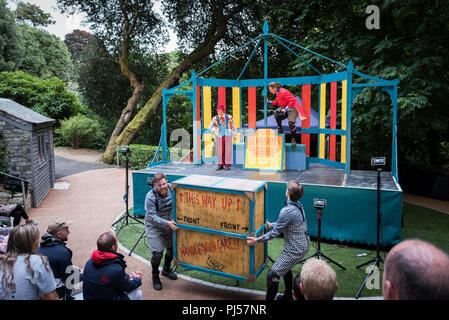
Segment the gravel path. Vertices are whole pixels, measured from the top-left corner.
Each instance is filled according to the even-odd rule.
[[[65,177],[78,173],[86,171],[93,170],[108,168],[112,168],[116,165],[111,165],[105,164],[99,161],[102,154],[96,151],[85,149],[77,149],[59,148],[55,148],[55,176],[56,180]]]

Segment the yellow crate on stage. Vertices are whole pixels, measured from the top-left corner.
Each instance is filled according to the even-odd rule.
[[[265,268],[267,246],[263,243],[250,248],[246,241],[246,237],[252,234],[258,236],[264,232],[265,214],[265,193],[266,185],[265,181],[196,175],[192,175],[172,182],[172,188],[174,193],[173,218],[180,228],[175,232],[174,243],[175,257],[179,264],[185,267],[229,277],[239,280],[252,280]]]

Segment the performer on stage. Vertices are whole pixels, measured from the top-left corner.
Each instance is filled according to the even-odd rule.
[[[253,237],[247,237],[247,242],[249,246],[253,246],[258,242],[263,242],[268,241],[278,236],[283,232],[284,234],[284,250],[276,260],[267,274],[267,289],[266,300],[274,300],[277,294],[280,278],[283,277],[285,285],[285,292],[281,299],[293,300],[292,296],[293,276],[291,270],[294,266],[300,262],[308,251],[310,243],[309,235],[307,233],[307,225],[302,205],[298,201],[303,194],[303,187],[295,180],[290,180],[287,184],[286,198],[287,198],[286,206],[281,210],[277,221],[273,223],[266,222],[267,229],[273,228],[269,232],[262,236],[257,238]]]
[[[236,128],[231,115],[225,113],[225,106],[221,104],[217,106],[217,115],[213,117],[208,129],[214,132],[218,158],[218,165],[217,170],[223,170],[221,169],[229,170],[233,159],[233,136],[236,135]]]
[[[172,202],[171,187],[168,183],[165,174],[161,173],[157,173],[153,179],[155,188],[148,192],[145,199],[145,208],[146,212],[145,219],[145,230],[149,249],[152,253],[151,263],[152,267],[152,276],[153,288],[156,290],[162,290],[162,285],[159,276],[159,266],[163,256],[164,250],[166,249],[164,264],[161,274],[171,280],[176,280],[178,275],[169,268],[173,259],[173,242],[172,231],[179,229],[176,224],[172,219]]]
[[[269,91],[273,94],[276,95],[276,99],[273,101],[268,100],[267,96],[267,101],[269,105],[279,105],[280,107],[275,111],[274,116],[276,120],[278,127],[278,132],[283,134],[282,123],[281,125],[282,120],[288,118],[288,122],[291,132],[291,143],[294,148],[296,145],[296,118],[299,117],[301,121],[306,119],[306,116],[300,104],[294,95],[290,91],[286,89],[281,87],[279,83],[272,82],[268,86]]]

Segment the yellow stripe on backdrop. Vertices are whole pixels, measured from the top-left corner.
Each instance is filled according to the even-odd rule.
[[[320,129],[325,129],[326,111],[326,83],[321,83],[320,88],[320,122]],[[325,134],[320,133],[319,138],[319,158],[324,159],[325,159]]]
[[[347,80],[343,80],[345,81],[342,81],[342,109],[341,126],[341,130],[346,130],[347,114]],[[341,139],[341,163],[346,163],[346,136],[342,134]]]
[[[237,129],[241,127],[240,110],[241,106],[240,105],[240,88],[238,87],[233,87],[232,90],[232,97],[233,113],[232,115],[234,123]],[[240,142],[240,134],[237,134],[237,137],[236,142]]]
[[[203,87],[203,112],[204,116],[203,121],[205,130],[210,125],[212,118],[212,113],[211,115],[212,110],[211,101],[211,87],[207,86]],[[207,157],[212,157],[213,155],[213,150],[212,135],[210,134],[204,134],[204,156]]]

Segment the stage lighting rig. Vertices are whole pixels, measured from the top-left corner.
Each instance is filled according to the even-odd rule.
[[[371,160],[371,166],[380,170],[385,166],[385,157],[372,157]]]
[[[121,148],[121,153],[125,156],[128,154],[130,154],[130,150],[128,146],[125,146]]]
[[[327,203],[325,199],[320,199],[314,198],[313,201],[314,207],[317,209],[321,209],[321,210],[325,208]]]

